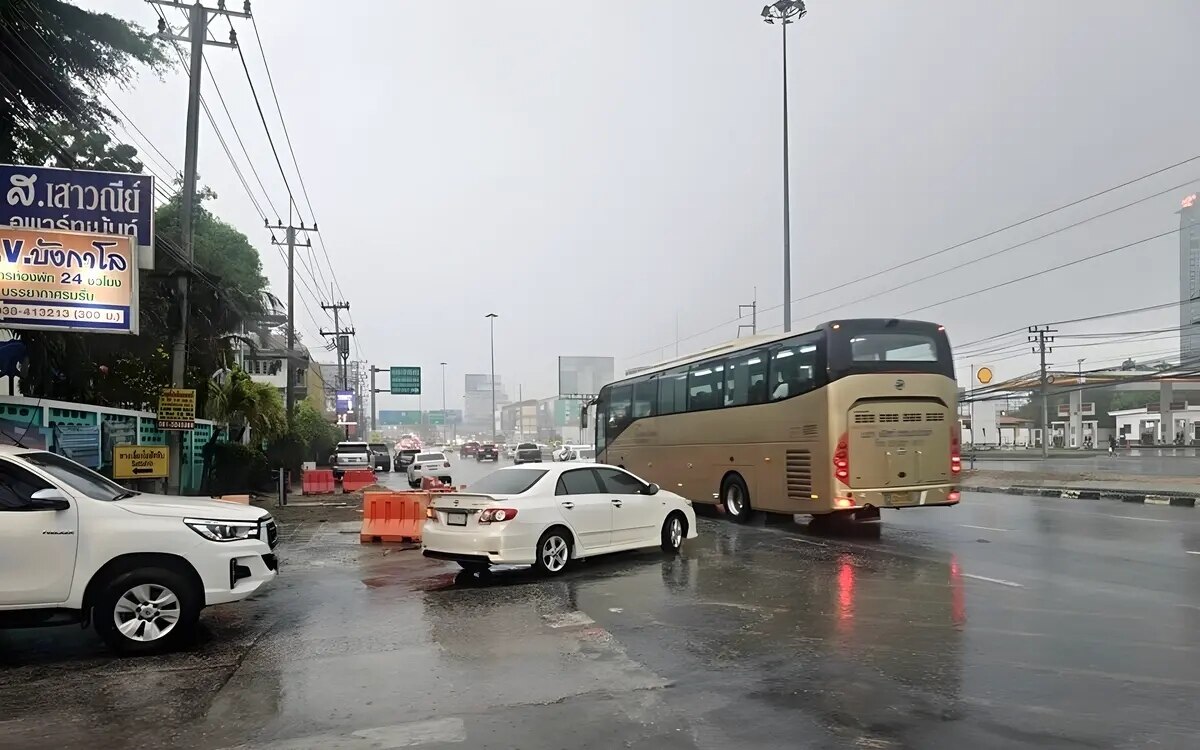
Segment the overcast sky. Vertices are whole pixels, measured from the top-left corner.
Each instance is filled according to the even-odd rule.
[[[760,328],[780,330],[782,294],[781,31],[759,21],[760,3],[731,0],[506,0],[502,2],[256,0],[253,7],[305,182],[339,283],[351,303],[361,356],[380,366],[420,365],[426,368],[426,407],[440,405],[439,361],[447,361],[449,406],[461,407],[462,374],[488,371],[488,312],[496,312],[496,373],[530,398],[553,395],[557,355],[614,355],[619,371],[674,353],[677,319],[682,353],[734,337],[738,307],[758,294]],[[1199,154],[1200,99],[1194,85],[1200,6],[1195,0],[1012,0],[811,0],[807,17],[789,30],[793,299],[806,297]],[[1177,227],[1183,188],[1050,238],[888,294],[879,293],[1200,176],[1200,160],[1103,198],[907,268],[794,304],[795,329],[840,316],[893,316]],[[944,323],[958,345],[1018,327],[1178,300],[1178,239],[1172,235],[1055,273],[911,314]],[[273,289],[285,292],[285,267],[208,124],[202,123],[199,161],[202,180],[221,195],[213,209],[244,231],[260,249]],[[182,164],[186,82],[174,72],[160,81],[148,74],[115,98],[176,167]],[[286,194],[235,51],[212,46],[206,55],[273,202],[283,208]],[[293,188],[298,192],[249,23],[235,22]],[[1091,331],[1120,331],[1177,325],[1177,313],[1168,311],[1092,323]],[[141,0],[80,0],[152,28],[157,16]],[[1090,347],[1055,353],[1054,364],[1072,368],[1079,356],[1104,365],[1126,353],[1124,348]],[[206,76],[203,92],[253,189],[259,192]],[[1001,378],[1030,370],[1031,356],[989,362],[986,353],[958,364],[993,364]],[[1175,345],[1170,338],[1131,343],[1129,351],[1160,352]],[[317,344],[315,323],[306,311],[297,317],[305,341]],[[416,399],[383,396],[380,408],[416,408]],[[316,248],[317,281],[328,287],[324,256]],[[317,324],[331,326],[319,309],[310,311]]]

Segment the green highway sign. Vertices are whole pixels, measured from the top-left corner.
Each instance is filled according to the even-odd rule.
[[[380,410],[379,415],[379,424],[386,426],[417,426],[422,424],[422,412],[415,410]]]
[[[396,395],[421,395],[421,367],[390,367],[390,393]]]
[[[452,425],[462,424],[462,414],[461,410],[447,410],[445,413],[440,410],[432,410],[427,413],[428,423],[433,426]]]

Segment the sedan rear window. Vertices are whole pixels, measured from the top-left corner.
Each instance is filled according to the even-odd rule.
[[[415,460],[420,462],[425,461],[434,461],[445,460],[444,454],[440,453],[426,453],[417,455]]]
[[[537,445],[530,443],[522,443],[518,445],[518,450],[522,450],[537,449]]]
[[[538,469],[513,468],[496,471],[468,486],[468,491],[472,493],[514,495],[521,494],[532,488],[541,478],[547,474],[547,470]]]
[[[368,452],[368,445],[365,443],[358,443],[344,442],[338,444],[336,448],[337,452],[353,453],[358,452]]]

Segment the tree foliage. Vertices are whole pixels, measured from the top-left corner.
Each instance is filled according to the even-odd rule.
[[[63,153],[55,127],[69,123],[84,135],[103,132],[103,125],[115,119],[100,92],[110,85],[125,86],[132,82],[135,62],[160,69],[166,59],[154,35],[109,14],[87,11],[62,0],[4,0],[0,5],[0,155],[17,163],[42,164]]]
[[[226,374],[222,382],[213,381],[208,388],[207,411],[209,419],[230,425],[230,438],[239,443],[246,428],[250,429],[252,438],[268,440],[286,433],[286,416],[282,399],[277,389],[271,384],[255,382],[241,368],[235,367]]]

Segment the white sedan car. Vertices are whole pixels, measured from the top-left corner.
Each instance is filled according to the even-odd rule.
[[[659,546],[666,552],[678,552],[685,538],[696,538],[696,517],[690,501],[615,466],[575,463],[504,467],[469,486],[470,493],[449,493],[433,497],[422,533],[424,556],[455,561],[468,571],[484,571],[491,565],[531,565],[541,573],[561,574],[570,560],[629,549]]]
[[[417,453],[407,470],[407,477],[410,487],[416,487],[420,486],[422,479],[427,477],[435,478],[446,484],[452,484],[451,465],[445,453],[439,452]]]

